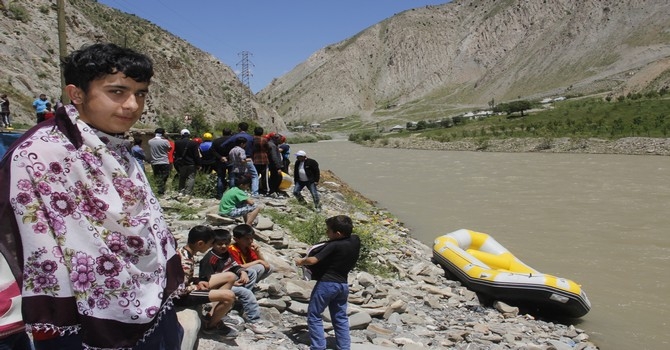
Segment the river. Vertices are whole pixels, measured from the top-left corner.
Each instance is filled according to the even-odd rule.
[[[576,321],[575,326],[584,329],[601,349],[670,349],[670,287],[668,283],[670,263],[670,158],[659,156],[599,155],[575,154],[460,152],[367,148],[345,141],[335,141],[292,145],[292,154],[301,149],[319,162],[322,169],[330,169],[340,178],[390,212],[411,229],[413,237],[431,247],[434,237],[462,228],[467,228],[490,234],[524,262],[542,272],[568,278],[581,284],[592,303],[591,313]]]

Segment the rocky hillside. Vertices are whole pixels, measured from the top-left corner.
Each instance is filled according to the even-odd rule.
[[[632,91],[656,90],[670,85],[670,3],[666,0],[504,0],[456,0],[449,3],[405,11],[366,29],[352,37],[321,49],[289,73],[275,80],[258,94],[261,101],[270,105],[288,121],[323,120],[354,115],[375,122],[392,118],[398,122],[439,117],[477,108],[486,108],[490,101],[503,102],[520,98],[531,99],[550,96],[607,93],[617,96]]]
[[[254,96],[239,80],[231,68],[214,57],[145,20],[105,6],[91,0],[67,0],[65,8],[66,18],[67,48],[68,52],[87,44],[101,41],[112,42],[130,47],[150,55],[155,62],[156,70],[145,115],[138,126],[153,127],[160,118],[182,118],[186,114],[201,111],[212,125],[218,121],[236,121],[242,119],[256,120],[268,128],[272,125],[274,130],[285,130],[284,122],[274,110],[256,102]],[[31,103],[42,92],[52,98],[60,97],[59,46],[57,27],[57,8],[55,0],[0,0],[0,92],[6,92],[10,99],[15,122],[32,123],[34,118]],[[252,109],[245,107],[250,96]]]

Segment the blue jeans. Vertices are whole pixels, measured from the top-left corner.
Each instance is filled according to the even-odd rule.
[[[246,164],[247,168],[252,177],[251,180],[251,195],[254,196],[258,196],[259,186],[259,176],[257,171],[253,163],[253,161],[247,159]]]
[[[321,314],[328,307],[330,312],[332,324],[335,332],[336,343],[338,350],[350,350],[351,344],[349,329],[349,322],[346,311],[349,292],[347,283],[327,282],[318,281],[312,291],[308,308],[307,317],[308,326],[311,345],[310,350],[322,350],[326,349],[326,343],[325,336]]]
[[[304,202],[304,198],[301,193],[301,192],[304,187],[308,187],[309,190],[312,196],[315,207],[318,208],[320,207],[320,199],[318,191],[315,182],[307,182],[297,181],[294,185],[293,195],[301,202]]]
[[[245,315],[247,319],[250,323],[255,323],[259,321],[261,317],[258,302],[255,296],[251,290],[243,286],[233,286],[232,290],[235,295],[237,301],[241,303]]]
[[[260,281],[264,279],[271,274],[273,271],[272,265],[267,271],[262,264],[256,264],[246,268],[249,278],[249,282],[245,286],[246,288],[251,289]]]

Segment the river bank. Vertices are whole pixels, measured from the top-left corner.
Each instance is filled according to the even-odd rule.
[[[308,221],[313,214],[324,217],[345,213],[353,218],[356,228],[370,230],[384,243],[383,248],[370,252],[371,258],[392,269],[392,276],[382,277],[356,270],[350,274],[350,317],[353,349],[403,348],[408,349],[569,349],[597,349],[586,332],[573,326],[540,320],[528,315],[520,315],[515,308],[501,305],[496,309],[480,305],[476,295],[456,282],[446,279],[441,268],[431,263],[431,248],[413,238],[412,232],[389,213],[377,207],[330,172],[325,170],[320,188],[324,212],[318,214],[300,209],[299,204],[293,199],[261,199],[265,206],[283,214],[295,216],[295,220]],[[292,260],[306,251],[307,245],[297,241],[287,229],[271,221],[267,215],[261,214],[256,238],[276,272],[260,284],[256,295],[261,306],[263,319],[276,327],[273,333],[257,335],[239,325],[240,333],[236,340],[222,341],[212,338],[200,337],[198,349],[308,349],[305,312],[313,282],[301,280]],[[215,214],[216,200],[178,197],[177,195],[160,200],[180,246],[184,244],[188,229],[199,224],[228,227],[235,225]],[[199,210],[189,218],[181,217],[177,208],[184,204]],[[328,336],[332,341],[332,330]]]
[[[363,145],[375,147],[433,150],[462,151],[509,152],[530,152],[563,153],[646,155],[659,155],[666,156],[670,155],[670,138],[658,138],[630,137],[613,140],[608,140],[592,138],[585,139],[561,138],[514,138],[481,140],[470,138],[449,142],[441,142],[427,139],[418,134],[408,137],[394,137],[365,142]]]

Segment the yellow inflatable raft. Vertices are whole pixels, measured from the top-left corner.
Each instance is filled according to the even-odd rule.
[[[581,317],[590,311],[591,304],[581,286],[571,280],[541,273],[522,262],[488,234],[462,229],[436,238],[433,247],[433,261],[441,265],[445,270],[447,277],[461,281],[466,287],[478,293],[482,299],[497,300],[523,308],[528,312],[557,317]]]

